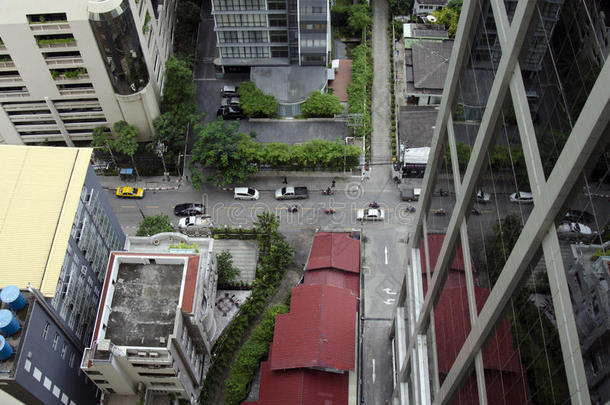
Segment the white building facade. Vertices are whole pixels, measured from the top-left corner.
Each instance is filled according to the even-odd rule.
[[[80,141],[90,141],[93,128],[102,125],[112,126],[115,122],[124,120],[138,128],[140,141],[147,139],[153,131],[152,121],[159,113],[160,90],[163,84],[164,63],[169,55],[173,38],[175,1],[139,0],[107,0],[103,1],[65,0],[46,2],[27,0],[17,3],[1,0],[0,5],[0,142],[10,144],[33,144],[43,142],[52,144],[73,146]]]

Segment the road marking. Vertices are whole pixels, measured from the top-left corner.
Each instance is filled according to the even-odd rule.
[[[383,291],[385,291],[387,294],[391,295],[395,295],[398,293],[389,288],[384,288]]]
[[[385,263],[387,266],[388,262],[388,250],[386,245],[384,250],[385,254]]]
[[[194,81],[215,81],[218,79],[214,78],[196,78],[198,79],[194,79]]]
[[[392,305],[395,301],[394,297],[383,301],[386,305]]]
[[[373,368],[372,375],[373,383],[375,383],[376,376],[375,369],[375,359],[372,359],[372,370]]]
[[[157,209],[161,207],[157,206],[146,206],[143,208],[152,209]]]
[[[136,206],[120,206],[120,208],[136,208]]]

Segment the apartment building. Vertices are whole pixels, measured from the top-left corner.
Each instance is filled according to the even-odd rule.
[[[113,404],[121,398],[135,403],[141,401],[147,404],[168,403],[170,396],[195,404],[210,360],[216,328],[213,303],[215,298],[217,278],[212,238],[192,238],[176,233],[164,233],[148,237],[129,237],[126,252],[112,252],[109,263],[91,345],[86,349],[80,367],[103,392],[103,400]]]
[[[64,0],[49,2],[26,0],[18,3],[2,0],[0,4],[0,142],[8,144],[44,144],[75,146],[87,144],[95,127],[102,125],[112,126],[115,122],[123,120],[138,127],[140,140],[147,140],[153,132],[152,120],[159,114],[159,99],[164,77],[164,64],[171,51],[173,37],[175,0],[110,0],[106,1]]]
[[[413,233],[409,237],[404,274],[390,337],[394,355],[394,404],[519,404],[542,403],[605,404],[610,401],[608,339],[608,266],[602,249],[610,207],[607,190],[610,95],[606,86],[610,77],[607,41],[609,3],[597,0],[518,1],[464,0],[438,114]],[[569,223],[570,238],[560,237],[561,223]],[[439,188],[450,189],[449,195],[439,196]],[[581,243],[571,247],[567,239],[578,239]],[[462,265],[457,273],[456,260]]]
[[[415,0],[413,4],[413,16],[425,17],[432,14],[433,12],[446,6],[447,4],[447,0]]]
[[[292,64],[303,66],[328,66],[331,46],[330,29],[330,12],[328,2],[321,0],[306,0],[302,1],[290,0],[212,0],[212,11],[220,58],[220,65],[225,69],[246,69],[251,66],[286,66]]]
[[[92,149],[61,148],[0,145],[0,167],[3,173],[1,182],[4,193],[0,200],[0,239],[1,243],[0,280],[3,318],[2,329],[4,342],[0,365],[0,388],[24,403],[46,405],[96,404],[99,396],[97,388],[80,370],[79,366],[83,351],[91,337],[110,252],[122,249],[125,237],[90,164]]]

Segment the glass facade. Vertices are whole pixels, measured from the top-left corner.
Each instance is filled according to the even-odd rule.
[[[610,189],[610,128],[608,124],[610,97],[606,84],[610,78],[608,35],[610,4],[600,0],[547,0],[535,2],[505,0],[492,7],[490,0],[463,2],[460,24],[436,125],[416,222],[408,247],[406,275],[391,337],[395,355],[394,403],[487,404],[606,404],[610,399],[610,204],[606,196]],[[435,215],[441,209],[447,215]]]
[[[141,90],[148,84],[149,76],[140,44],[137,31],[128,1],[124,0],[118,7],[110,12],[101,14],[89,13],[90,23],[110,80],[116,93],[122,95],[128,95],[133,94]]]

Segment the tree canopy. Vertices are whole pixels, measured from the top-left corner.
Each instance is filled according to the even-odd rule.
[[[324,94],[316,91],[312,93],[308,99],[302,104],[302,113],[307,117],[332,117],[341,113],[343,109],[338,98],[331,94],[326,93]]]
[[[433,12],[432,15],[437,18],[436,24],[446,25],[449,37],[454,38],[456,33],[462,6],[462,0],[452,0],[444,7],[440,9]]]
[[[240,270],[233,265],[233,259],[231,254],[229,250],[224,250],[216,255],[217,263],[218,285],[224,286],[229,284],[233,282],[240,273]]]
[[[209,181],[215,179],[218,185],[226,185],[234,183],[243,183],[249,175],[258,172],[258,167],[244,161],[240,153],[240,144],[250,141],[250,137],[256,134],[247,135],[238,131],[239,124],[237,122],[227,123],[221,119],[203,126],[197,124],[195,128],[196,138],[191,158],[190,168],[192,175],[192,183],[195,188],[200,187],[200,181],[204,178]],[[204,167],[215,168],[216,174],[205,176],[202,171]]]
[[[164,214],[157,214],[159,215],[149,216],[143,219],[140,223],[137,231],[135,236],[151,236],[159,233],[168,232],[173,232],[174,229],[168,216]]]
[[[274,117],[276,114],[279,104],[274,96],[265,94],[256,86],[254,82],[249,81],[241,84],[238,91],[240,96],[240,105],[246,115],[251,118]]]
[[[361,33],[366,27],[370,27],[372,24],[372,20],[369,5],[366,3],[360,3],[350,7],[348,13],[347,24],[352,33],[355,34]]]

